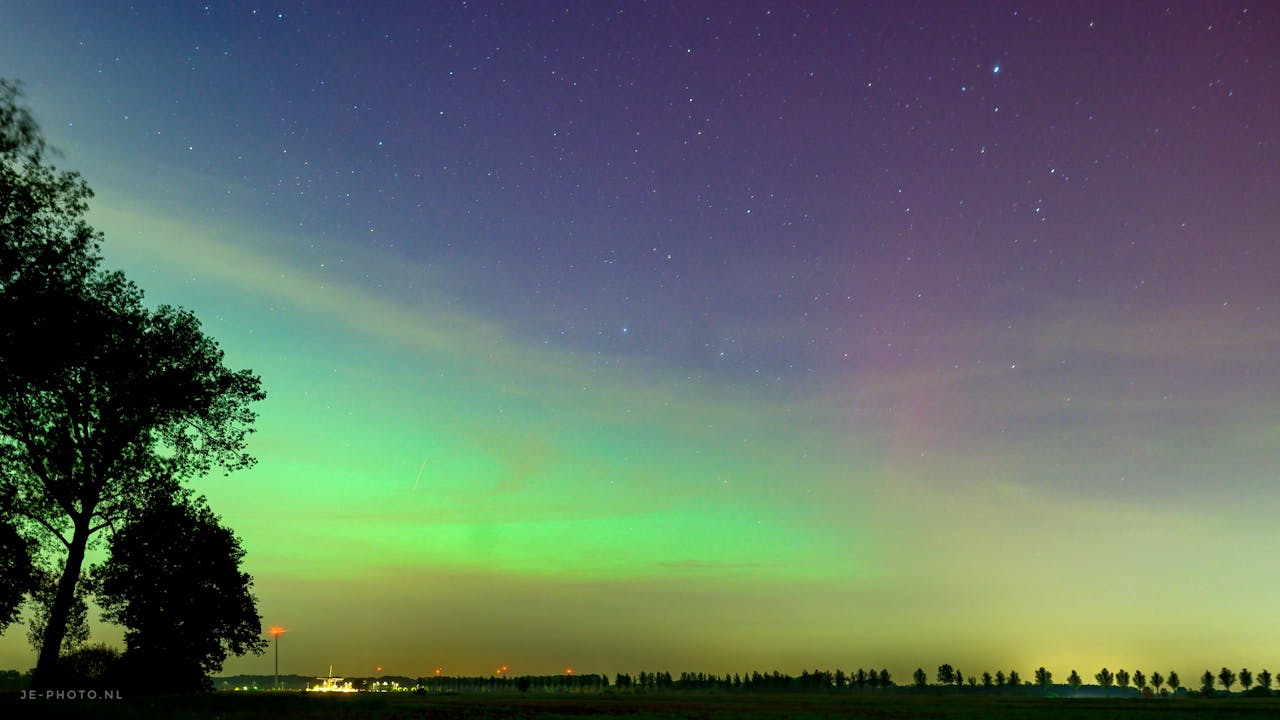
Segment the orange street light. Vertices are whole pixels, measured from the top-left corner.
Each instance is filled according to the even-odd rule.
[[[273,626],[269,629],[269,633],[273,636],[275,647],[275,689],[279,690],[279,636],[288,631],[284,628],[279,626]]]

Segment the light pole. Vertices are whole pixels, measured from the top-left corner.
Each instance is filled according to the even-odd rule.
[[[274,689],[279,691],[279,636],[287,631],[284,627],[272,626],[269,632],[274,637],[275,651],[275,678]]]

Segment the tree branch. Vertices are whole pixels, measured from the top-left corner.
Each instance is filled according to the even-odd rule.
[[[65,538],[62,533],[43,518],[21,509],[15,511],[19,516],[24,517],[40,525],[57,539],[68,549],[70,549],[71,542]]]

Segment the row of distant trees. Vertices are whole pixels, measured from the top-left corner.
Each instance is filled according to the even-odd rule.
[[[1177,671],[1170,671],[1167,676],[1155,670],[1149,676],[1137,669],[1131,674],[1123,668],[1113,672],[1104,667],[1093,676],[1097,685],[1107,691],[1114,686],[1123,690],[1131,686],[1138,691],[1151,690],[1155,693],[1175,692],[1183,685]],[[1207,694],[1213,692],[1217,683],[1224,691],[1231,692],[1238,680],[1244,691],[1255,689],[1270,692],[1274,678],[1265,668],[1256,674],[1243,667],[1238,673],[1224,666],[1216,675],[1207,669],[1200,679],[1200,690]],[[970,687],[980,684],[985,688],[1017,686],[1022,682],[1016,671],[1010,671],[1007,676],[1000,670],[993,675],[985,671],[980,678],[968,676],[967,683]],[[937,668],[935,679],[938,686],[962,686],[967,682],[964,674],[949,664],[943,664]],[[1035,671],[1031,684],[1048,688],[1053,685],[1053,674],[1042,666]],[[923,668],[918,668],[913,674],[913,683],[918,687],[929,686],[928,677]],[[1065,683],[1077,691],[1085,682],[1074,668]]]
[[[810,690],[873,689],[897,687],[887,669],[861,669],[847,672],[841,669],[833,671],[814,669],[794,677],[777,672],[722,675],[683,672],[676,680],[667,672],[641,672],[634,678],[629,674],[616,674],[613,684],[616,689],[677,690],[739,688],[751,690]],[[1016,670],[984,672],[979,676],[968,675],[948,663],[938,667],[932,684],[924,668],[917,668],[912,675],[912,685],[917,688],[971,687],[992,691],[1032,686],[1047,689],[1054,686],[1053,674],[1043,666],[1034,671],[1031,681],[1025,681]],[[1093,676],[1096,686],[1108,691],[1114,687],[1124,691],[1131,687],[1139,692],[1149,690],[1156,694],[1174,693],[1184,686],[1177,671],[1145,673],[1137,669],[1131,673],[1123,669],[1113,672],[1104,667]],[[1239,683],[1242,690],[1269,692],[1275,679],[1267,669],[1254,673],[1245,667],[1236,672],[1224,666],[1216,675],[1207,669],[1200,679],[1200,692],[1212,695],[1217,684],[1228,693]],[[1077,691],[1085,685],[1084,680],[1074,668],[1064,684]]]
[[[777,672],[726,673],[722,675],[685,672],[674,678],[670,672],[619,673],[613,676],[595,674],[509,677],[503,676],[402,678],[403,687],[417,687],[427,692],[564,691],[590,692],[607,690],[639,692],[736,690],[744,691],[845,692],[870,691],[905,687],[895,684],[888,669],[828,670],[815,669],[793,676]],[[1052,672],[1043,667],[1037,669],[1030,680],[1024,680],[1016,670],[989,672],[967,676],[949,663],[938,667],[932,683],[923,668],[917,668],[905,689],[936,690],[947,688],[966,688],[978,692],[1023,692],[1036,689],[1046,691],[1056,687]],[[1184,686],[1176,670],[1167,673],[1118,670],[1113,672],[1104,667],[1094,675],[1095,687],[1108,694],[1114,689],[1164,695],[1175,693]],[[1201,678],[1199,693],[1212,697],[1217,686],[1230,693],[1238,682],[1241,689],[1269,697],[1274,678],[1266,669],[1255,673],[1245,668],[1237,672],[1224,667],[1216,675],[1207,669]],[[1076,693],[1085,686],[1084,678],[1073,669],[1064,684]]]
[[[860,669],[853,671],[805,670],[798,676],[769,672],[711,674],[687,672],[674,676],[668,672],[617,673],[613,677],[603,674],[566,674],[531,676],[498,675],[465,677],[455,676],[348,678],[359,689],[375,689],[375,683],[385,688],[392,680],[399,689],[430,693],[504,693],[508,692],[569,693],[620,692],[624,693],[667,692],[824,692],[849,693],[872,692],[968,692],[1002,694],[1043,694],[1066,691],[1063,684],[1054,684],[1052,673],[1043,667],[1037,669],[1030,680],[1024,680],[1017,671],[984,672],[981,676],[967,676],[948,664],[939,667],[932,682],[923,668],[916,669],[908,685],[896,685],[889,670]],[[1120,693],[1173,694],[1183,687],[1177,672],[1146,674],[1140,671],[1110,670],[1104,668],[1094,675],[1093,693],[1109,694],[1116,688]],[[1246,669],[1236,672],[1225,667],[1217,674],[1206,671],[1201,680],[1200,695],[1213,696],[1216,684],[1229,693],[1238,683],[1252,694],[1269,697],[1273,678],[1266,669],[1255,674]],[[1074,694],[1085,688],[1084,679],[1073,669],[1065,684]],[[257,686],[253,678],[240,677],[222,680],[225,686]],[[304,687],[308,678],[286,678],[286,687]]]
[[[501,690],[506,689],[545,691],[586,690],[655,691],[723,690],[770,691],[849,691],[899,688],[888,669],[828,670],[815,669],[793,676],[773,671],[722,675],[685,672],[676,677],[668,672],[617,673],[613,678],[599,674],[507,677],[425,677],[414,681],[404,678],[406,686],[415,685],[429,691]],[[917,668],[908,687],[917,689],[964,688],[993,692],[1055,687],[1052,671],[1039,667],[1028,682],[1015,670],[984,672],[979,676],[968,676],[949,664],[938,666],[933,683],[923,668]],[[1118,670],[1113,672],[1105,667],[1094,675],[1095,686],[1108,693],[1111,689],[1146,691],[1156,694],[1175,693],[1184,686],[1176,670],[1167,673]],[[1211,696],[1217,686],[1230,693],[1238,682],[1243,690],[1269,695],[1274,679],[1267,669],[1254,673],[1245,668],[1237,672],[1225,667],[1216,674],[1206,670],[1200,681],[1200,693]],[[1085,686],[1084,679],[1073,669],[1064,684],[1076,692]]]
[[[887,669],[861,669],[848,673],[842,670],[831,672],[816,669],[812,672],[805,670],[798,677],[782,674],[777,671],[763,673],[756,671],[745,674],[727,674],[721,675],[684,672],[676,680],[667,672],[641,672],[634,678],[629,674],[616,674],[613,686],[620,690],[636,689],[641,690],[687,690],[729,688],[756,690],[816,689],[837,687],[886,688],[894,686],[891,674]]]

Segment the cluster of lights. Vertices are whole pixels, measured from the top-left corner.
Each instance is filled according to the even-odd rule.
[[[306,687],[306,692],[347,693],[352,693],[357,692],[350,681],[344,681],[344,679],[339,677],[328,677],[326,678],[316,678],[321,681],[319,685]]]
[[[351,681],[346,681],[340,677],[333,677],[330,669],[330,676],[316,679],[320,681],[318,685],[306,687],[307,692],[332,692],[347,693],[358,692],[352,685]],[[277,666],[276,675],[278,688],[278,636],[288,631],[284,627],[272,626],[268,632],[276,642],[276,658]],[[374,682],[373,690],[400,690],[399,683],[388,681],[384,683]],[[509,666],[504,664],[494,670],[497,676],[508,676]],[[443,667],[436,667],[433,674],[437,677],[442,677]],[[565,675],[572,675],[574,671],[572,667],[566,667],[564,671]],[[379,664],[375,669],[379,673],[383,672],[383,667]]]

